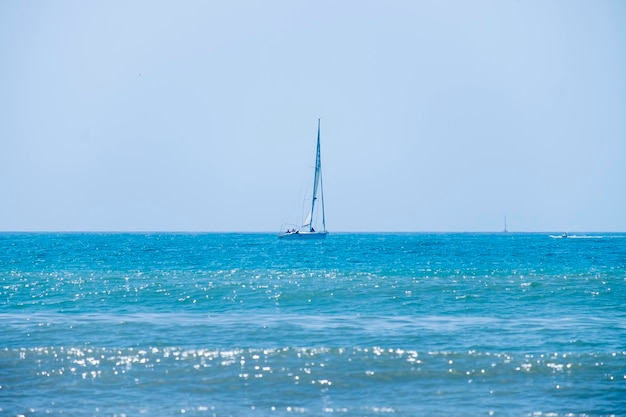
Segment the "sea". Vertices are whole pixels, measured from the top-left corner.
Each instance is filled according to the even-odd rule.
[[[626,234],[571,234],[566,239],[551,233],[332,233],[323,241],[281,240],[269,233],[0,233],[0,416],[580,416],[626,416]]]

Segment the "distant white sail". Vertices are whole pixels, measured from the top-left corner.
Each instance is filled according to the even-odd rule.
[[[303,227],[307,227],[311,225],[312,217],[312,213],[310,210],[307,215],[303,225],[301,226]]]

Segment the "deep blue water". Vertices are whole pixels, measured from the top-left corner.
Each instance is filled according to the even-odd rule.
[[[74,234],[0,233],[0,416],[80,415],[85,416],[230,416],[362,416],[385,415],[414,416],[626,416],[626,234],[589,234],[561,240],[546,234],[332,234],[322,242],[283,241],[270,234]]]

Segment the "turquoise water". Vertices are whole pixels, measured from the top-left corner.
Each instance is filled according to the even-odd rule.
[[[626,234],[581,235],[566,239],[551,238],[548,234],[332,234],[320,242],[283,241],[270,234],[56,234],[0,233],[0,416],[73,415],[92,416],[289,416],[462,415],[483,416],[626,416]]]

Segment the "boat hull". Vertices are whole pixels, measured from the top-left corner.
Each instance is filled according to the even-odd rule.
[[[326,238],[327,232],[296,232],[292,233],[282,233],[277,236],[281,239],[304,240],[310,240],[315,239],[317,240]]]

